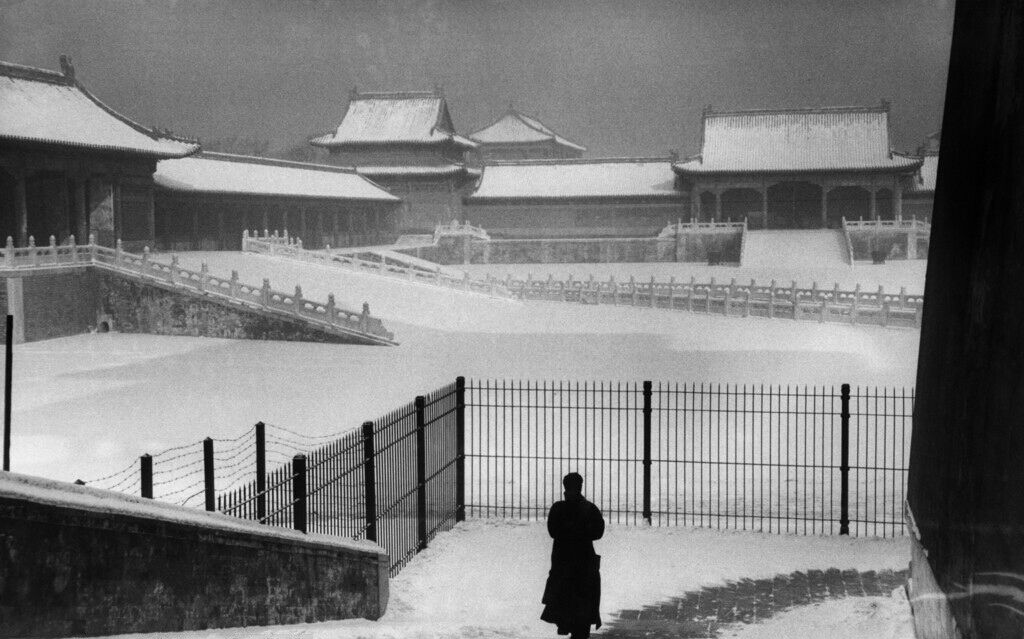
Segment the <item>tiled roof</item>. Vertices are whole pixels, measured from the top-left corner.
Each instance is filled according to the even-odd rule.
[[[586,151],[585,147],[574,143],[556,134],[537,119],[518,112],[511,108],[500,120],[470,135],[474,141],[485,144],[507,144],[541,142],[551,140],[561,145],[580,151]]]
[[[183,157],[198,150],[198,145],[170,138],[142,126],[117,113],[94,97],[69,75],[0,61],[0,139],[136,153],[161,158]]]
[[[336,131],[313,139],[310,143],[320,146],[402,143],[426,144],[450,141],[467,148],[474,148],[476,143],[455,134],[444,97],[434,92],[414,92],[410,93],[362,94],[354,93],[351,97],[346,111]]]
[[[426,177],[438,177],[451,176],[460,174],[471,175],[479,171],[468,168],[460,164],[454,164],[440,165],[359,165],[355,167],[357,173],[372,177],[402,176],[409,177],[421,176]]]
[[[922,157],[922,164],[910,190],[913,193],[933,193],[935,189],[939,156],[938,154],[929,154]]]
[[[221,193],[379,201],[396,202],[401,201],[352,170],[330,166],[290,162],[227,154],[205,152],[200,155],[181,159],[159,161],[154,178],[157,185],[175,191],[206,193]]]
[[[889,145],[888,107],[848,107],[770,111],[706,112],[703,119],[703,138],[701,154],[676,166],[683,174],[855,170],[911,170],[919,164],[919,160],[893,153]]]
[[[474,201],[493,199],[534,199],[644,197],[683,197],[674,187],[675,178],[670,159],[632,158],[617,159],[557,160],[536,160],[498,163],[484,167],[478,189],[467,199]]]

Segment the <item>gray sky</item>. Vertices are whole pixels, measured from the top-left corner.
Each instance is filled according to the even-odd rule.
[[[690,155],[698,150],[700,110],[709,103],[719,109],[878,104],[884,96],[892,101],[893,144],[908,151],[940,126],[952,24],[953,0],[652,0],[644,2],[422,1],[269,0],[262,2],[191,0],[0,0],[0,60],[56,69],[59,53],[72,55],[80,80],[106,103],[140,122],[207,139],[238,137],[270,139],[273,147],[285,148],[337,125],[352,85],[364,90],[414,90],[443,85],[457,129],[466,134],[495,120],[512,100],[519,109],[537,115],[556,131],[588,147],[590,156],[663,154],[672,147]]]

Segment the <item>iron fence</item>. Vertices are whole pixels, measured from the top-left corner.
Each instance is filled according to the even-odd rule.
[[[314,437],[262,422],[234,439],[210,440],[168,449],[89,484],[217,510],[238,517],[309,532],[376,541],[389,552],[394,575],[439,532],[468,516],[540,519],[561,495],[560,478],[572,470],[584,474],[588,496],[616,523],[697,526],[785,533],[892,536],[902,533],[902,511],[911,433],[914,391],[875,388],[712,385],[620,382],[469,381],[461,378],[352,431]]]
[[[615,522],[684,525],[807,534],[851,533],[858,535],[890,536],[903,533],[901,511],[909,451],[913,393],[894,389],[712,385],[685,384],[487,381],[467,383],[467,511],[469,515],[541,518],[561,493],[560,477],[573,470],[585,476],[588,496]]]

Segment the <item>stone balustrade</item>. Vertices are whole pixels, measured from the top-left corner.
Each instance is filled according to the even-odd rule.
[[[462,277],[456,277],[443,273],[440,268],[430,269],[410,264],[388,263],[386,258],[382,256],[380,261],[361,259],[358,255],[332,252],[329,246],[322,250],[307,250],[302,247],[301,239],[267,233],[262,236],[256,235],[249,235],[248,231],[243,231],[242,251],[275,256],[281,256],[301,261],[348,269],[355,271],[387,276],[458,290],[468,291],[500,297],[511,297],[511,293],[499,283],[472,279],[466,274]]]
[[[573,279],[555,280],[549,275],[547,279],[512,279],[510,275],[501,283],[518,298],[579,302],[585,304],[630,305],[745,317],[753,316],[892,326],[920,327],[923,295],[908,294],[904,287],[897,293],[887,293],[882,286],[876,291],[862,291],[859,285],[853,290],[842,290],[836,284],[831,288],[799,288],[794,281],[788,286],[778,286],[774,280],[768,285],[751,280],[749,284],[738,284],[734,279],[728,284],[716,283],[714,279],[707,283],[674,281],[660,282],[655,280],[618,282],[613,277],[606,281]]]
[[[300,287],[296,286],[294,292],[285,292],[272,289],[269,280],[264,279],[260,287],[240,282],[237,271],[232,271],[229,279],[210,274],[208,267],[204,262],[198,272],[180,267],[177,257],[172,255],[170,264],[152,259],[148,247],[140,254],[124,252],[120,239],[114,248],[97,245],[92,235],[86,245],[78,245],[72,235],[67,244],[57,245],[52,235],[48,246],[36,246],[32,237],[27,247],[16,248],[9,237],[0,259],[4,269],[30,269],[72,266],[97,266],[125,274],[218,298],[255,309],[301,318],[331,332],[355,335],[374,343],[395,344],[393,334],[385,329],[381,320],[372,316],[365,310],[361,312],[338,307],[331,293],[325,303],[304,298]],[[293,246],[285,235],[281,240],[280,246]]]

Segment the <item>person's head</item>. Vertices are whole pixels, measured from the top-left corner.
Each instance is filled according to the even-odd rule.
[[[565,475],[562,482],[566,493],[578,494],[582,492],[583,480],[582,476],[576,472],[572,472]]]

